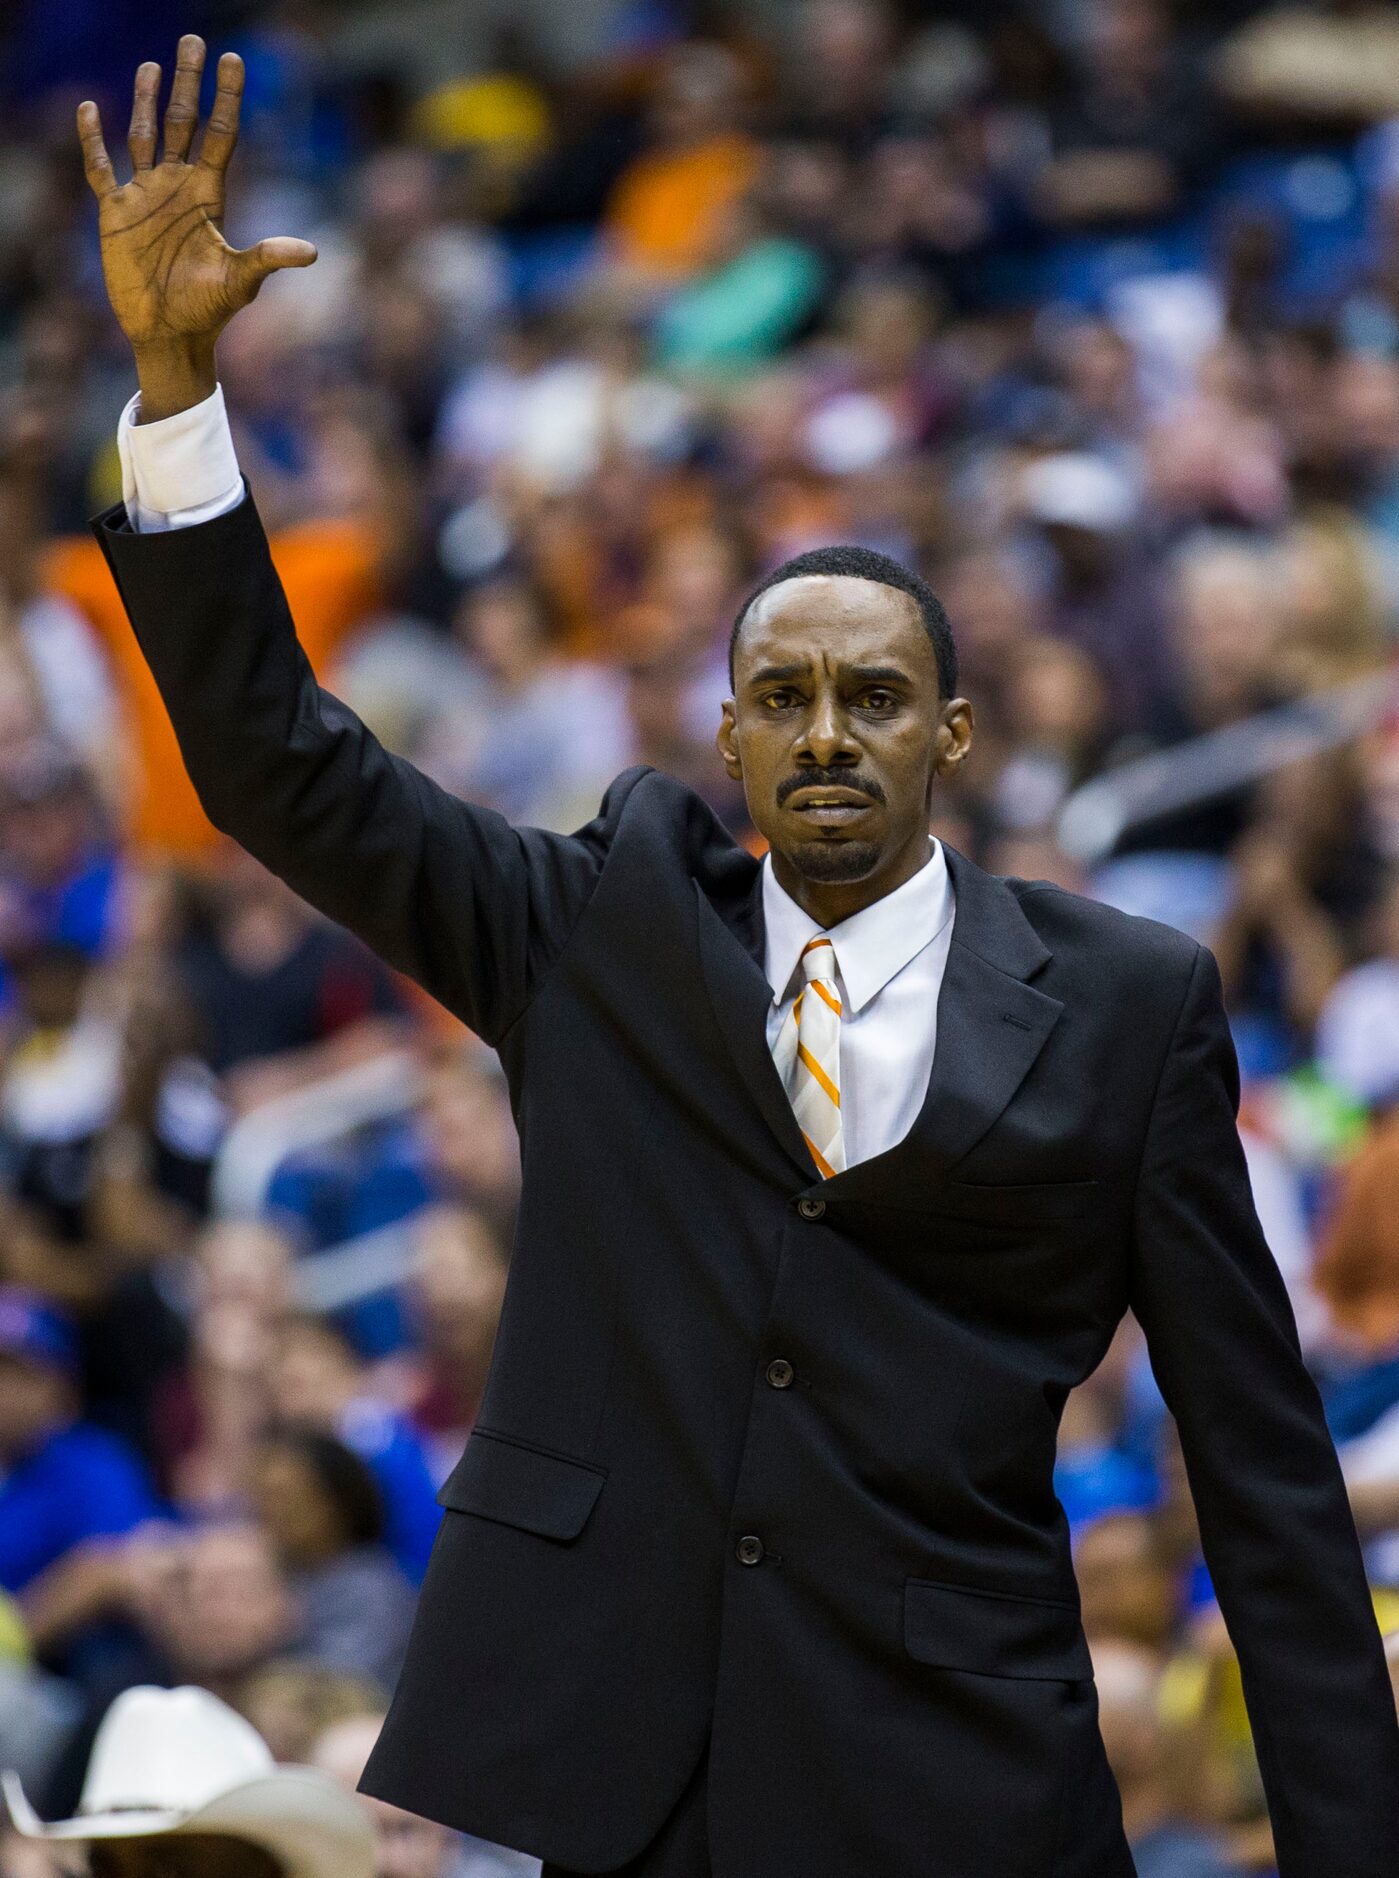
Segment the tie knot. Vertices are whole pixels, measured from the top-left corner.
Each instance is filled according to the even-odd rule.
[[[800,956],[800,962],[805,982],[809,983],[817,979],[835,983],[837,965],[833,943],[826,934],[818,934],[808,941]]]

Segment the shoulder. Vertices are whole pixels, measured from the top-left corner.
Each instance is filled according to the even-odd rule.
[[[355,1545],[335,1559],[313,1569],[307,1578],[317,1593],[341,1611],[351,1599],[362,1609],[367,1606],[394,1607],[412,1593],[402,1570],[384,1544],[376,1540]]]
[[[645,763],[630,766],[618,774],[606,788],[599,810],[599,818],[617,824],[624,816],[684,824],[697,814],[713,818],[713,812],[693,788],[664,771]]]
[[[1212,961],[1212,954],[1188,933],[1161,920],[1131,913],[1049,881],[1001,877],[1042,940],[1067,967],[1091,970],[1107,983],[1147,991],[1155,999],[1174,990],[1178,1000],[1188,986],[1203,952]]]
[[[632,766],[617,776],[606,790],[596,819],[577,831],[575,838],[626,851],[643,867],[683,871],[711,886],[722,886],[734,872],[751,873],[754,857],[736,841],[707,801],[693,788],[666,772],[645,764]]]
[[[67,1455],[99,1467],[139,1471],[139,1461],[133,1448],[117,1433],[91,1422],[77,1421],[61,1432],[57,1438]]]
[[[40,1466],[53,1477],[66,1479],[77,1490],[96,1492],[105,1489],[146,1497],[147,1479],[140,1457],[119,1435],[91,1423],[76,1422],[51,1437],[40,1458]]]

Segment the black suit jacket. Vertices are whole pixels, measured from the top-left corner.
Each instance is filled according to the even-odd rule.
[[[1236,1648],[1285,1878],[1392,1878],[1399,1869],[1399,1726],[1340,1468],[1254,1205],[1236,1122],[1239,1082],[1214,956],[1181,932],[1040,882],[995,877],[947,845],[956,908],[927,1101],[905,1141],[823,1183],[809,1161],[765,1042],[757,865],[688,788],[644,766],[615,779],[595,820],[569,837],[521,827],[450,796],[392,754],[312,678],[250,503],[190,530],[140,537],[111,509],[96,527],[209,816],[319,907],[424,986],[500,1052],[522,1140],[523,1197],[499,1336],[478,1423],[439,1497],[446,1508],[392,1710],[360,1785],[367,1794],[589,1873],[620,1865],[656,1833],[712,1730],[708,1817],[717,1878],[1120,1878],[1133,1869],[1101,1740],[1065,1515],[1051,1485],[1060,1412],[1133,1306],[1182,1441],[1208,1565]]]

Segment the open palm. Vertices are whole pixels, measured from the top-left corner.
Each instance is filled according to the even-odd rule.
[[[252,299],[269,273],[315,261],[314,245],[291,237],[268,238],[243,251],[229,246],[222,234],[226,170],[237,140],[244,65],[236,54],[224,53],[218,64],[216,97],[196,160],[190,160],[205,53],[204,41],[192,34],[182,37],[163,126],[163,152],[156,162],[156,121],[161,69],[151,61],[137,69],[128,144],[134,173],[126,184],[118,184],[105,146],[97,106],[89,100],[78,107],[78,130],[88,182],[97,198],[104,275],[114,314],[136,351],[169,345],[213,340],[236,311]]]

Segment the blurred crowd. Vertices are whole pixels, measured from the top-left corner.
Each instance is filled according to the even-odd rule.
[[[248,1717],[278,1757],[356,1775],[384,1710],[440,1512],[435,1496],[473,1424],[507,1275],[519,1177],[512,1116],[493,1056],[205,822],[87,522],[121,494],[114,428],[135,376],[108,310],[71,120],[79,98],[98,97],[118,170],[131,73],[191,28],[245,56],[249,81],[226,234],[310,236],[317,265],[271,283],[224,337],[219,369],[238,445],[308,652],[322,680],[445,786],[532,825],[578,827],[618,770],[645,761],[686,779],[755,852],[759,844],[714,752],[729,622],[745,590],[788,553],[834,539],[876,546],[924,572],[948,608],[977,725],[972,756],[938,795],[934,831],[996,872],[1046,879],[1187,929],[1218,956],[1243,1073],[1241,1121],[1257,1202],[1346,1471],[1382,1630],[1399,1635],[1399,689],[1399,430],[1399,7],[1372,0],[1169,7],[1164,0],[894,7],[879,0],[791,0],[757,8],[591,0],[499,10],[461,0],[29,2],[0,47],[0,1753],[49,1817],[71,1812],[101,1715],[133,1683],[200,1684]],[[1065,1411],[1056,1486],[1070,1517],[1107,1741],[1141,1878],[1271,1874],[1272,1850],[1236,1665],[1215,1604],[1173,1431],[1133,1321]],[[374,1807],[382,1878],[498,1878],[532,1863]],[[1078,792],[1152,763],[1171,783],[1095,842],[1069,838]],[[1287,710],[1316,733],[1241,771],[1216,754]],[[0,1831],[3,1878],[51,1878],[44,1852]],[[1336,700],[1367,698],[1332,734]]]

